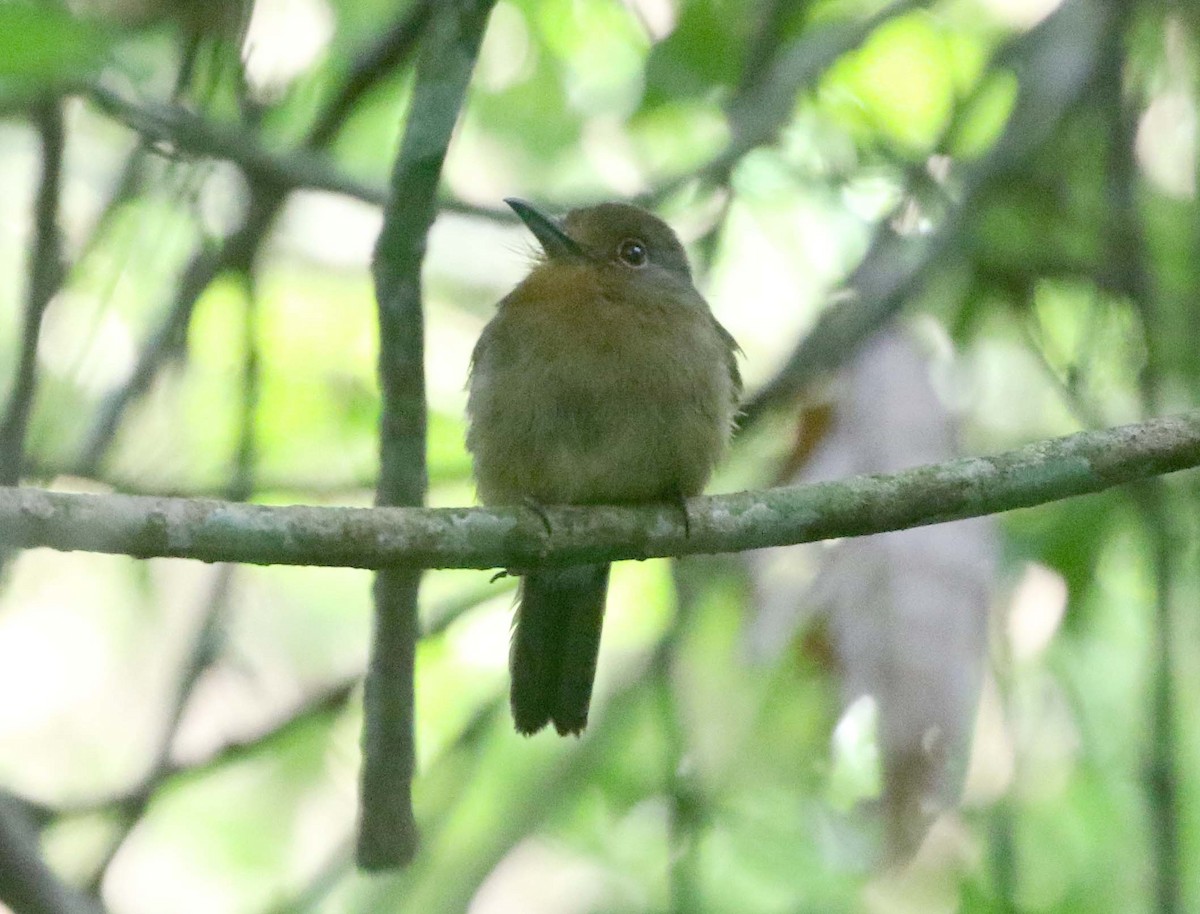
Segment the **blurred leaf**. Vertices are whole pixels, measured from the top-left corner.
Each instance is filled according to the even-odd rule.
[[[673,32],[653,48],[646,65],[646,88],[644,107],[648,109],[692,99],[712,100],[713,95],[736,84],[741,74],[745,32],[749,24],[744,4],[731,0],[693,0],[682,5],[679,20]],[[767,61],[755,61],[756,66]]]
[[[1156,339],[1164,369],[1187,379],[1188,386],[1195,391],[1200,380],[1200,359],[1196,358],[1193,330],[1195,326],[1200,278],[1195,267],[1200,249],[1200,221],[1196,218],[1196,200],[1179,201],[1148,194],[1144,206],[1147,253],[1152,260],[1157,299],[1156,315],[1157,327]]]
[[[528,79],[522,79],[494,93],[479,92],[473,100],[468,117],[490,133],[508,140],[512,146],[505,153],[518,161],[527,160],[532,171],[560,156],[578,140],[581,130],[580,123],[570,114],[562,75],[556,62],[548,56],[538,56],[535,68]],[[523,142],[532,135],[539,137],[536,143]]]
[[[658,176],[675,175],[697,168],[712,160],[728,141],[729,132],[726,120],[716,106],[700,102],[672,101],[638,113],[631,121],[632,141],[649,174]]]
[[[114,35],[96,23],[78,19],[56,4],[11,1],[0,5],[0,97],[13,91],[30,92],[80,80],[94,73],[103,62],[113,43]]]
[[[557,60],[562,71],[565,93],[573,108],[589,117],[610,112],[624,117],[635,108],[641,97],[643,59],[648,46],[645,37],[631,13],[624,5],[601,0],[544,0],[539,5],[536,21],[547,51]]]
[[[987,618],[993,595],[997,546],[992,523],[985,518],[847,540],[830,548],[769,550],[775,574],[759,577],[758,615],[747,630],[751,649],[761,656],[776,656],[806,617],[817,611],[826,612],[840,665],[845,706],[866,694],[878,705],[878,740],[882,760],[884,813],[890,860],[903,861],[915,853],[934,814],[956,799],[973,724],[986,646]],[[927,364],[901,332],[889,330],[869,341],[844,371],[845,386],[835,405],[832,430],[816,447],[798,478],[810,482],[868,473],[885,473],[950,458],[955,451],[952,423],[929,381]],[[818,564],[812,587],[799,587],[806,562]]]
[[[1096,565],[1106,546],[1113,526],[1121,517],[1121,512],[1117,510],[1118,500],[1111,496],[1102,495],[1075,499],[1047,506],[1036,512],[1014,512],[1004,518],[1004,528],[1010,543],[1009,547],[1016,555],[1036,560],[1057,571],[1066,580],[1070,597],[1067,625],[1078,624],[1080,608],[1087,606],[1095,583]]]
[[[956,155],[967,158],[976,158],[988,150],[1001,135],[1014,107],[1019,89],[1019,84],[1015,76],[1008,72],[989,73],[978,91],[968,101],[959,115],[957,127],[950,141],[950,149]]]
[[[843,57],[822,81],[821,91],[824,104],[851,125],[858,125],[861,131],[877,131],[888,142],[912,153],[928,152],[933,149],[949,122],[955,103],[956,91],[950,46],[936,20],[927,13],[916,12],[890,21],[879,27],[861,48]]]

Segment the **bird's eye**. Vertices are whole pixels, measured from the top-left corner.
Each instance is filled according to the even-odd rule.
[[[627,265],[635,268],[644,266],[648,260],[648,253],[645,243],[637,239],[630,238],[622,241],[617,248],[617,255],[621,261]]]

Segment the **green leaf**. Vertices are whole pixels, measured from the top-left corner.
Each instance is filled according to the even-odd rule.
[[[1001,135],[1016,102],[1019,86],[1016,76],[1004,71],[989,74],[977,93],[965,103],[957,129],[951,140],[951,147],[958,156],[965,158],[976,158],[987,152]]]
[[[926,13],[915,13],[895,19],[878,28],[859,50],[842,58],[823,81],[821,94],[825,105],[847,122],[860,124],[868,133],[873,132],[890,144],[914,153],[926,153],[935,147],[950,118],[955,101],[955,83],[950,50],[941,26]]]
[[[112,34],[97,24],[73,17],[64,9],[51,5],[20,2],[0,3],[0,95],[15,91],[24,92],[81,79],[91,74],[104,62],[113,40]]]
[[[743,10],[726,0],[700,0],[683,6],[678,24],[670,36],[656,45],[651,52],[647,65],[645,106],[652,109],[660,105],[688,99],[706,99],[715,91],[733,86],[741,73],[745,31],[749,22]]]

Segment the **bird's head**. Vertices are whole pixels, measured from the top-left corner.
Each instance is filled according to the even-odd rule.
[[[604,203],[572,210],[560,221],[554,220],[525,201],[509,197],[505,202],[513,209],[538,240],[545,254],[547,264],[590,266],[601,269],[611,278],[619,282],[639,283],[681,282],[691,287],[692,279],[686,254],[678,238],[670,227],[655,215],[634,205],[622,203]]]

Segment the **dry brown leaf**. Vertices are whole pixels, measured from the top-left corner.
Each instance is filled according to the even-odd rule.
[[[992,521],[982,518],[838,542],[832,545],[764,550],[752,558],[759,606],[745,636],[752,657],[777,656],[818,613],[825,618],[840,666],[845,705],[866,694],[877,702],[887,857],[890,862],[906,860],[916,851],[935,815],[953,802],[958,792],[975,713],[986,651],[987,619],[994,592],[997,545]],[[891,473],[915,465],[946,460],[956,455],[953,421],[929,380],[929,366],[912,341],[896,329],[877,335],[845,370],[830,429],[793,481],[811,482],[867,473]]]

